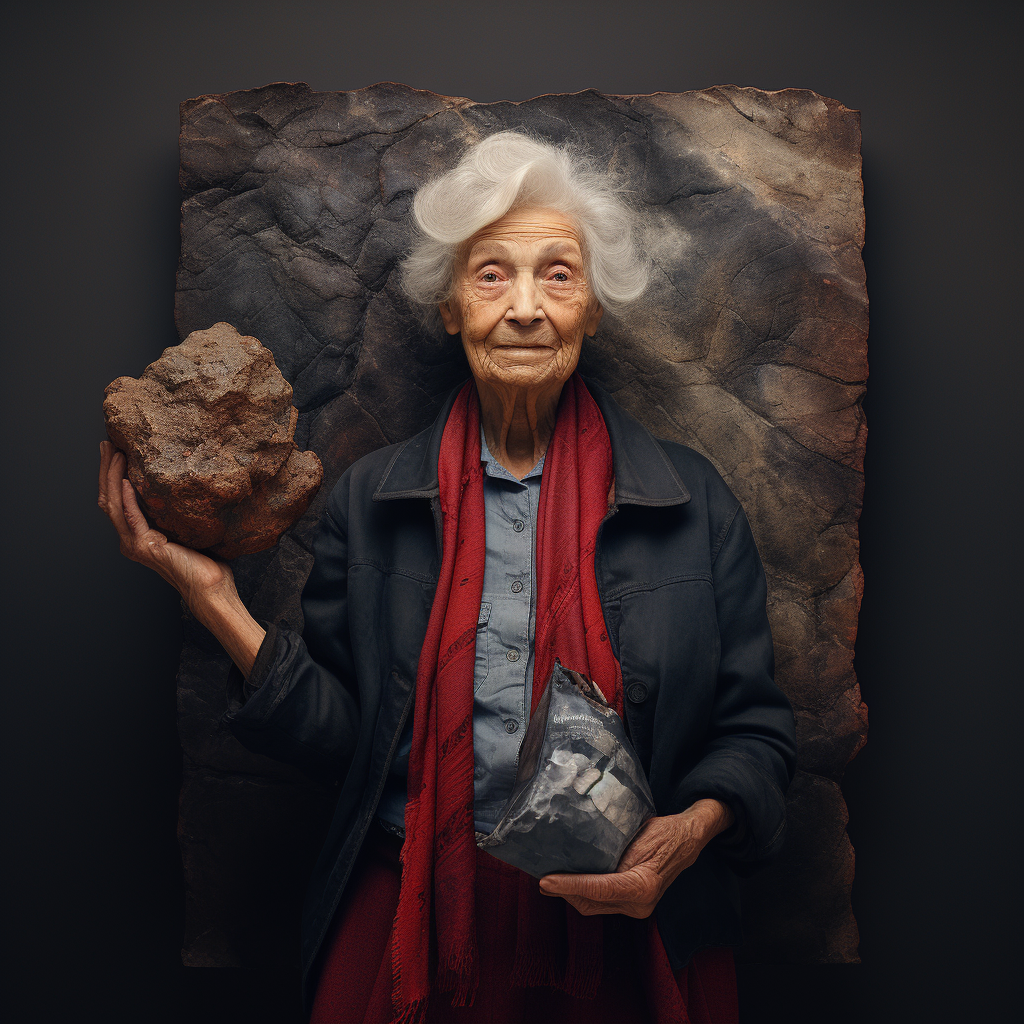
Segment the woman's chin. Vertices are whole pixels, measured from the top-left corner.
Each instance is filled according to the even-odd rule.
[[[493,354],[484,372],[475,375],[478,379],[496,388],[545,388],[562,384],[571,374],[575,367],[566,365],[564,360],[558,360],[552,350],[545,350],[547,354],[542,356],[537,349],[510,349],[498,354]]]
[[[517,366],[492,375],[487,378],[487,383],[497,390],[534,391],[544,390],[554,385],[562,383],[557,374],[546,372],[539,372],[536,367]]]

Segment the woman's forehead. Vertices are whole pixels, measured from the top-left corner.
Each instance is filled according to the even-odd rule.
[[[522,248],[526,247],[535,248],[542,247],[545,251],[563,249],[576,252],[581,252],[581,237],[576,225],[565,215],[552,209],[527,207],[513,210],[476,232],[468,241],[467,255],[471,255],[480,249]]]

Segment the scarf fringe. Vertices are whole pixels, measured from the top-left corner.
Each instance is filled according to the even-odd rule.
[[[525,988],[550,987],[561,991],[574,998],[591,999],[595,997],[599,989],[603,976],[603,963],[599,960],[579,965],[569,965],[564,972],[559,972],[554,964],[536,957],[524,956],[517,956],[512,968],[511,983],[516,986]]]
[[[528,954],[524,954],[517,950],[511,973],[511,983],[516,986],[526,988],[546,986],[556,988],[562,988],[564,978],[557,969],[556,965],[549,959],[543,959]]]
[[[450,957],[446,963],[438,965],[435,984],[439,991],[450,993],[452,1006],[467,1006],[472,1004],[476,994],[479,978],[476,958],[474,951],[466,949]]]
[[[428,999],[418,999],[403,1007],[398,1008],[397,1015],[393,1017],[391,1024],[421,1024],[425,1020]]]
[[[399,944],[397,940],[398,928],[398,912],[394,920],[389,947],[386,956],[391,960],[392,976],[392,1005],[394,1013],[392,1024],[420,1024],[424,1019],[429,996],[429,985],[425,995],[414,998],[403,1005],[402,989],[403,985],[404,966]],[[400,865],[403,862],[404,845],[400,855]],[[413,984],[415,984],[415,974],[410,972],[414,979]],[[405,870],[403,864],[401,869],[403,874]]]
[[[586,999],[593,999],[597,994],[603,975],[603,957],[595,960],[588,959],[587,963],[577,964],[570,963],[567,969],[563,990],[569,995],[575,998]]]

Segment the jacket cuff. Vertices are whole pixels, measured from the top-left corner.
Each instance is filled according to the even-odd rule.
[[[745,814],[741,806],[734,801],[730,801],[719,796],[713,797],[719,800],[731,809],[734,817],[733,824],[711,840],[715,847],[723,853],[733,856],[740,855],[747,845],[749,831]]]
[[[266,634],[259,648],[251,671],[247,679],[240,670],[232,661],[227,680],[228,702],[230,711],[235,711],[248,701],[262,686],[273,664],[278,630],[275,624],[257,620],[265,630]]]
[[[785,822],[785,800],[776,782],[769,778],[764,768],[754,759],[739,753],[719,750],[708,754],[685,778],[677,791],[676,808],[683,811],[697,800],[706,797],[718,799],[732,809],[735,819],[734,823],[712,841],[715,848],[731,861],[763,862],[771,859],[781,848]]]

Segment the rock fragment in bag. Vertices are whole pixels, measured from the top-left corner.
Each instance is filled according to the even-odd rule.
[[[656,813],[649,787],[619,715],[608,704],[597,687],[578,672],[565,667],[557,660],[519,750],[519,766],[512,794],[493,833],[478,836],[477,845],[495,857],[539,878],[552,872],[607,873],[615,870],[623,853],[645,820]]]

